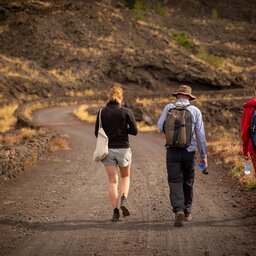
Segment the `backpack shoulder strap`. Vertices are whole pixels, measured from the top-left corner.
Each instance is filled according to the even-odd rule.
[[[103,128],[102,127],[101,114],[102,108],[99,110],[99,128]]]

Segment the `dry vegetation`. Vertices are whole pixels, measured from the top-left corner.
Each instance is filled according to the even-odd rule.
[[[72,90],[67,92],[66,94],[67,96],[76,97],[83,97],[96,95],[94,94],[96,93],[95,90],[89,89],[86,90],[82,91],[76,91]]]
[[[16,117],[15,119],[14,113],[18,106],[15,102],[14,104],[7,105],[2,107],[0,110],[0,133],[3,133],[8,131],[12,129],[14,126],[16,122]]]
[[[89,106],[85,104],[83,105],[82,105],[72,113],[80,120],[83,121],[90,123],[95,123],[96,121],[96,115],[93,115],[88,112],[88,108]],[[92,107],[91,105],[90,107]]]
[[[216,134],[210,137],[213,138],[208,141],[208,145],[211,151],[211,155],[215,160],[217,165],[223,166],[228,170],[230,175],[239,179],[239,182],[244,185],[245,185],[246,189],[250,190],[256,188],[256,175],[254,169],[249,176],[244,175],[244,163],[242,149],[241,140],[238,134],[234,133],[228,133],[224,128],[218,137]]]
[[[24,140],[34,137],[37,137],[42,135],[46,133],[46,129],[42,128],[38,130],[27,128],[23,128],[14,132],[5,133],[0,135],[0,145],[3,146],[14,146],[18,144]]]
[[[89,106],[84,104],[85,105],[82,105],[72,113],[80,120],[89,123],[94,124],[96,121],[96,115],[90,114],[88,110]],[[155,125],[150,126],[146,125],[144,121],[140,122],[137,122],[137,126],[140,132],[149,132],[156,131],[157,129]],[[96,107],[96,105],[90,105],[90,107]]]
[[[58,150],[70,150],[69,142],[68,142],[67,138],[61,137],[59,138],[55,138],[52,142],[52,144],[49,150],[50,152],[54,152]]]

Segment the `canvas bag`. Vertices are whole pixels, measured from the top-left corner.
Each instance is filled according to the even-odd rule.
[[[192,136],[192,115],[191,113],[187,108],[190,104],[187,105],[175,104],[175,107],[170,109],[168,112],[166,120],[164,125],[164,129],[166,140],[166,146],[168,146],[176,148],[185,148],[189,146],[191,142]]]
[[[98,162],[104,159],[108,154],[108,138],[102,126],[101,115],[102,108],[101,110],[100,108],[99,117],[99,126],[97,140],[96,144],[96,148],[93,155],[93,160],[96,162]]]

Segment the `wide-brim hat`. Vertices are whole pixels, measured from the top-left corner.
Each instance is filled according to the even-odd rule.
[[[178,89],[178,91],[177,91],[172,94],[173,96],[177,97],[178,94],[186,95],[190,97],[190,100],[195,100],[196,98],[196,97],[192,95],[192,88],[190,86],[186,85],[180,85]]]

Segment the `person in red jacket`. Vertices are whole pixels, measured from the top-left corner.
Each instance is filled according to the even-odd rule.
[[[245,158],[245,160],[250,159],[251,159],[253,164],[254,170],[256,170],[256,150],[254,146],[253,145],[250,134],[250,126],[253,113],[256,108],[256,98],[253,99],[243,104],[244,111],[243,112],[241,127],[241,133],[243,149],[243,153]],[[256,87],[255,85],[254,89],[255,97],[256,95]]]

